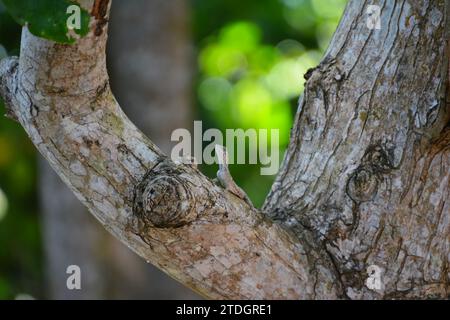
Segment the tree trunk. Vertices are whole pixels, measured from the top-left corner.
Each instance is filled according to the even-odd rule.
[[[178,280],[210,298],[268,298],[313,299],[336,298],[447,298],[450,290],[450,236],[449,188],[450,142],[448,93],[449,63],[449,1],[410,0],[381,2],[381,30],[367,28],[367,2],[350,1],[328,51],[318,67],[308,72],[305,92],[300,104],[285,161],[261,212],[246,202],[214,184],[194,167],[172,162],[125,117],[110,91],[105,65],[106,26],[99,32],[92,32],[73,46],[60,45],[32,36],[25,27],[23,32],[21,58],[4,60],[0,65],[1,91],[13,117],[18,119],[40,151],[60,176],[97,219],[112,233],[137,253]],[[376,270],[383,286],[374,287],[367,284],[368,270]],[[94,11],[93,30],[99,31],[106,17]],[[107,4],[108,0],[96,0],[96,5]]]
[[[189,126],[191,70],[190,65],[190,49],[187,6],[184,0],[178,0],[174,3],[161,0],[135,0],[127,2],[118,1],[112,11],[112,20],[109,41],[109,68],[112,78],[114,91],[118,99],[124,102],[126,113],[146,135],[151,135],[164,151],[169,151],[170,133],[174,129]],[[44,242],[47,260],[47,277],[49,289],[49,297],[55,299],[163,299],[195,298],[194,294],[141,259],[108,233],[89,214],[87,210],[57,176],[44,159],[40,160],[40,194],[44,228]],[[73,264],[80,266],[82,273],[82,290],[68,290],[66,286],[66,267]],[[147,68],[154,60],[158,62],[153,69]],[[166,30],[167,34],[163,37],[159,36],[160,30]],[[130,38],[130,33],[135,29],[141,30]],[[161,112],[162,105],[168,112]],[[160,117],[149,117],[156,114]]]

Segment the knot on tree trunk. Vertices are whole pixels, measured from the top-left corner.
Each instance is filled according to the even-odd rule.
[[[348,182],[347,187],[347,192],[350,197],[354,202],[359,203],[366,202],[372,200],[375,196],[377,192],[378,186],[378,181],[374,174],[367,168],[362,167],[357,169],[351,176]]]
[[[373,200],[377,193],[379,184],[379,180],[381,180],[381,175],[390,173],[394,168],[392,152],[391,152],[379,144],[375,144],[368,147],[362,159],[361,164],[353,173],[350,177],[347,183],[347,194],[356,204]]]
[[[174,228],[183,226],[195,220],[197,216],[194,204],[195,204],[194,196],[190,188],[189,183],[182,175],[184,170],[174,167],[165,160],[148,172],[137,186],[135,190],[133,211],[137,218],[141,220],[146,227],[169,228]]]

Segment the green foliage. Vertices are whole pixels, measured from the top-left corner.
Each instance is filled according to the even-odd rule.
[[[198,57],[199,73],[197,92],[200,113],[199,117],[209,126],[222,129],[235,128],[280,129],[279,151],[281,155],[289,143],[289,134],[298,99],[303,90],[304,82],[303,75],[308,69],[317,65],[336,27],[345,5],[346,0],[267,0],[262,3],[256,0],[239,1],[235,0],[224,1],[220,0],[194,0],[194,23],[195,37],[200,48]],[[275,177],[260,176],[259,165],[233,165],[231,170],[239,185],[243,187],[257,206],[261,205]],[[215,174],[216,166],[203,166],[203,171],[211,176]]]
[[[42,262],[40,224],[38,213],[36,181],[36,152],[23,129],[16,123],[0,115],[0,245],[0,299],[13,298],[18,294],[24,292],[39,296],[42,289],[41,283],[42,279]],[[0,114],[4,115],[5,111],[2,103],[0,100]]]
[[[1,0],[16,22],[22,25],[27,25],[31,33],[37,36],[55,41],[61,43],[75,43],[75,38],[69,35],[69,31],[67,25],[67,20],[69,16],[66,11],[69,6],[77,3],[67,0]],[[90,16],[88,12],[81,8],[81,27],[79,30],[75,29],[73,31],[80,36],[84,36],[88,33]]]
[[[0,41],[3,48],[3,56],[5,53],[5,51],[10,54],[17,55],[19,46],[20,36],[21,29],[19,25],[15,23],[11,16],[7,13],[3,5],[0,0]]]
[[[289,73],[292,77],[281,77],[286,75],[280,69],[287,67],[297,67],[295,61],[284,57],[282,52],[271,46],[261,43],[261,31],[255,24],[248,22],[236,22],[228,25],[221,29],[218,36],[211,39],[210,43],[200,52],[199,61],[200,69],[204,76],[200,83],[198,91],[200,100],[205,108],[222,128],[276,128],[281,130],[281,134],[284,138],[283,145],[287,144],[287,138],[292,120],[291,110],[288,101],[298,93],[297,86],[292,90],[292,84],[296,83],[300,86],[300,77],[302,70],[297,74],[298,68]]]

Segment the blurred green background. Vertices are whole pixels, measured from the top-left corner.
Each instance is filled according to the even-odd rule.
[[[203,121],[203,129],[216,128],[223,130],[230,128],[280,128],[280,158],[287,146],[298,99],[303,89],[303,75],[308,69],[318,64],[341,17],[346,0],[190,0],[192,39],[196,57],[196,74],[192,87],[196,119]],[[0,299],[11,299],[26,293],[37,298],[45,298],[43,270],[43,256],[40,214],[38,206],[36,152],[22,128],[12,121],[0,116]],[[231,169],[237,183],[243,187],[257,206],[261,206],[275,176],[261,176],[258,165],[233,165]],[[0,58],[6,55],[18,55],[21,28],[8,16],[0,2]],[[201,167],[206,175],[213,177],[217,168],[213,165]],[[4,114],[4,107],[0,101],[0,114]]]

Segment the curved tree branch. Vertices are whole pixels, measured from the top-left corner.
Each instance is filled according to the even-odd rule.
[[[95,10],[90,34],[73,46],[61,45],[34,37],[24,27],[20,60],[9,59],[0,63],[0,91],[13,115],[18,119],[40,151],[67,184],[103,225],[140,255],[178,280],[210,298],[342,298],[447,297],[449,290],[449,130],[443,130],[449,119],[449,110],[445,100],[448,64],[447,28],[449,5],[445,0],[382,1],[382,30],[369,30],[366,25],[366,2],[351,0],[325,58],[317,68],[308,73],[305,93],[300,105],[285,162],[261,213],[237,196],[215,185],[195,168],[173,163],[126,118],[110,91],[105,64],[105,53],[107,10]],[[370,289],[365,286],[366,268],[374,264],[383,270],[383,289]],[[106,8],[108,0],[95,0],[94,8]],[[266,215],[282,223],[274,223]]]
[[[233,194],[217,186],[193,167],[173,163],[127,119],[111,93],[105,63],[106,25],[108,10],[101,10],[108,1],[100,0],[94,3],[94,17],[90,34],[72,46],[58,44],[33,36],[27,29],[23,29],[20,60],[10,58],[0,63],[1,92],[11,113],[15,115],[39,150],[59,175],[96,218],[113,234],[143,258],[203,295],[212,298],[312,298],[317,294],[314,290],[315,281],[330,282],[329,286],[320,292],[321,297],[336,297],[336,286],[332,284],[332,274],[326,269],[314,270],[314,255],[306,255],[307,248],[297,242],[295,237],[265,218],[261,213]]]

